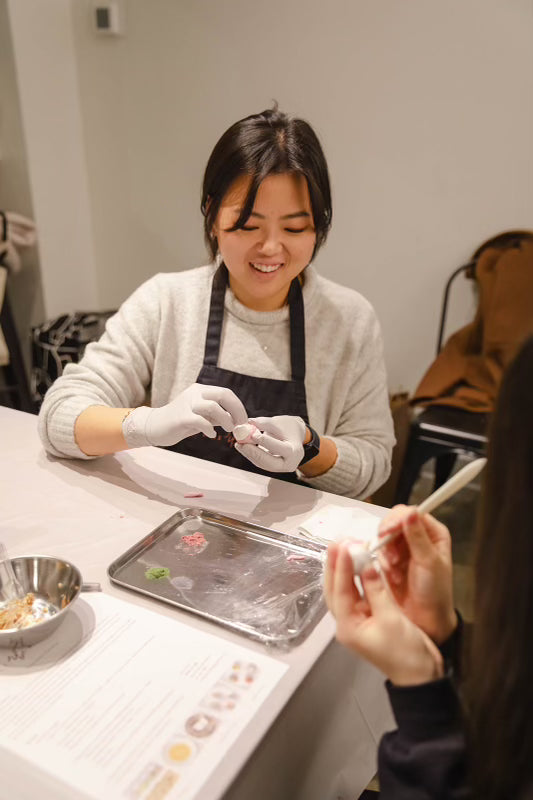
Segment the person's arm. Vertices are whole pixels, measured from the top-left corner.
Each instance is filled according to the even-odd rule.
[[[159,331],[160,311],[160,288],[157,276],[143,284],[124,302],[116,314],[107,321],[105,331],[99,341],[88,344],[81,362],[67,365],[63,373],[47,392],[40,410],[38,424],[40,437],[46,450],[56,457],[87,458],[89,453],[113,452],[116,447],[123,450],[124,444],[120,438],[119,416],[123,417],[127,409],[139,406],[144,402],[147,389],[151,382]],[[97,437],[106,436],[104,441],[98,440],[98,447],[94,447],[86,440],[91,433]],[[82,415],[81,428],[75,431],[77,421]],[[80,433],[84,446],[80,447],[76,438]],[[85,411],[94,406],[89,416],[85,417]],[[102,422],[102,434],[98,432]]]
[[[455,609],[455,616],[456,624],[450,636],[438,645],[444,664],[445,672],[453,682],[455,686],[460,688],[463,680],[463,666],[465,659],[465,653],[468,653],[468,648],[469,636],[472,625],[465,623],[459,611]]]
[[[380,536],[386,536],[388,532],[395,532],[395,538],[380,552],[380,562],[388,580],[391,591],[400,607],[412,622],[418,626],[439,646],[449,639],[458,624],[458,617],[453,605],[451,537],[448,528],[429,514],[421,515],[415,507],[395,506],[380,523]]]
[[[397,604],[386,582],[374,566],[366,567],[361,576],[364,594],[360,593],[354,582],[349,541],[330,544],[325,572],[324,592],[328,606],[337,623],[337,638],[343,645],[370,661],[388,677],[387,687],[398,728],[384,736],[379,747],[378,771],[381,800],[432,800],[436,797],[466,800],[469,796],[466,784],[466,748],[460,704],[454,687],[449,677],[444,675],[444,663],[442,655],[429,637],[409,620]]]
[[[249,422],[253,424],[257,431],[252,442],[236,442],[235,446],[236,450],[258,467],[267,471],[284,473],[297,471],[303,475],[325,472],[335,462],[337,455],[334,443],[321,437],[319,454],[300,467],[300,463],[304,456],[304,445],[311,440],[312,434],[301,417],[286,415],[250,418]],[[303,473],[310,464],[309,471]]]
[[[98,342],[89,344],[80,363],[69,365],[47,393],[39,417],[39,432],[45,448],[54,455],[63,457],[86,458],[112,453],[125,448],[152,445],[172,445],[193,434],[202,433],[211,438],[216,437],[215,426],[219,425],[227,431],[246,421],[246,410],[234,393],[227,388],[192,384],[168,402],[154,409],[143,405],[147,388],[151,384],[157,357],[159,361],[159,374],[166,370],[169,392],[178,367],[176,357],[165,363],[167,340],[171,346],[176,340],[175,326],[161,328],[163,298],[168,299],[168,283],[163,276],[156,276],[137,290],[107,323],[105,333]]]
[[[471,797],[467,782],[467,749],[462,710],[453,682],[447,677],[417,686],[397,687],[387,681],[387,690],[398,728],[384,735],[380,743],[378,753],[378,770],[381,800],[433,800],[437,797],[447,800],[466,800]]]
[[[318,455],[300,467],[299,471],[305,479],[322,475],[330,470],[336,462],[338,455],[336,444],[332,439],[324,436],[320,436],[320,447]],[[306,433],[303,444],[307,444],[312,438],[311,433],[306,425]]]
[[[304,478],[312,488],[356,498],[366,498],[386,480],[390,472],[392,449],[395,441],[389,401],[380,327],[373,308],[360,297],[357,306],[350,311],[338,310],[339,315],[353,319],[353,329],[348,332],[348,342],[337,351],[333,333],[325,334],[323,345],[331,355],[324,375],[318,370],[310,375],[308,393],[319,393],[325,406],[325,418],[335,420],[324,430],[319,430],[310,415],[310,422],[318,431],[321,437],[320,461],[310,461],[300,470]],[[327,396],[323,392],[323,385],[328,387]],[[343,406],[337,408],[340,397]],[[341,339],[342,327],[339,321]]]
[[[312,392],[323,395],[325,386],[329,400],[333,390],[329,384],[335,377],[336,372],[342,372],[343,377],[341,394],[346,396],[340,420],[331,435],[320,435],[320,450],[317,456],[300,466],[304,454],[302,445],[311,439],[310,431],[301,418],[284,415],[249,419],[263,434],[252,443],[237,444],[236,449],[258,467],[271,472],[291,472],[297,469],[298,475],[315,488],[352,497],[365,496],[384,481],[389,474],[391,454],[394,438],[382,353],[379,325],[369,304],[364,301],[363,306],[366,321],[359,331],[363,340],[357,343],[357,356],[343,359],[337,352],[338,365],[333,357],[325,375],[315,374],[308,387],[308,406]],[[328,351],[328,338],[319,339],[319,345]]]
[[[337,623],[336,635],[340,643],[371,662],[397,686],[408,686],[421,684],[442,677],[444,669],[442,656],[432,640],[404,614],[396,602],[383,576],[371,565],[364,570],[361,577],[364,593],[360,592],[354,580],[353,565],[350,549],[350,539],[340,543],[332,542],[328,548],[328,556],[324,578],[324,593],[327,604]]]
[[[88,456],[100,456],[120,451],[128,447],[123,434],[122,424],[125,418],[134,409],[122,408],[110,408],[103,406],[90,406],[77,417],[74,430],[75,439],[81,451]]]
[[[247,417],[246,410],[237,396],[229,388],[200,384],[192,384],[168,404],[157,408],[142,407],[130,409],[114,409],[90,407],[79,416],[75,425],[75,438],[81,450],[88,455],[98,456],[126,448],[152,445],[159,446],[171,446],[192,435],[201,433],[210,438],[215,438],[217,425],[229,433],[237,425],[245,423]]]

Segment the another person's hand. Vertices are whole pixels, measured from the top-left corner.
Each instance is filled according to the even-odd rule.
[[[192,435],[201,433],[210,438],[216,438],[215,426],[219,426],[229,433],[236,425],[245,423],[248,419],[246,410],[240,400],[231,389],[194,383],[167,405],[157,408],[142,407],[133,410],[125,419],[123,425],[124,438],[129,446],[151,445],[164,446],[171,446]]]
[[[256,437],[255,443],[235,444],[235,449],[256,466],[268,472],[292,472],[296,470],[304,454],[303,444],[306,433],[306,427],[302,418],[294,416],[281,415],[272,417],[259,417],[248,420],[261,431],[261,435]]]
[[[387,531],[400,529],[400,534],[381,550],[380,562],[396,602],[413,623],[419,627],[439,645],[446,640],[457,626],[457,619],[453,604],[451,537],[447,527],[428,514],[420,514],[415,507],[397,506],[381,521],[379,536],[386,535]]]
[[[366,568],[361,577],[366,597],[361,596],[354,583],[352,561],[348,549],[350,541],[329,544],[324,587],[327,604],[337,623],[336,635],[340,643],[367,659],[381,671],[395,684],[401,686],[415,685],[439,678],[443,675],[443,659],[436,646],[425,633],[413,624],[403,613],[392,596],[385,581],[373,565]]]

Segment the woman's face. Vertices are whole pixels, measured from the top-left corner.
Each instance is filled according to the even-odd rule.
[[[249,188],[250,179],[247,175],[237,179],[223,199],[214,227],[220,253],[229,273],[230,285],[236,297],[245,305],[255,310],[268,311],[282,307],[286,301],[291,282],[310,262],[314,249],[316,237],[307,183],[302,175],[291,173],[269,175],[259,186],[252,212],[243,229],[229,230],[237,221]]]

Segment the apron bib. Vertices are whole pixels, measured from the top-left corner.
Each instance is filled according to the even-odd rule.
[[[291,368],[291,381],[255,377],[219,368],[218,364],[224,311],[224,301],[228,278],[227,268],[221,263],[213,278],[203,365],[196,382],[205,385],[222,386],[231,389],[240,399],[250,417],[284,415],[301,416],[307,425],[308,421],[305,385],[305,342],[304,307],[301,287],[298,278],[293,279],[289,292]],[[245,470],[296,483],[302,483],[295,473],[271,473],[258,468],[234,449],[235,440],[232,434],[217,426],[217,435],[215,439],[211,439],[200,433],[186,438],[167,449]]]

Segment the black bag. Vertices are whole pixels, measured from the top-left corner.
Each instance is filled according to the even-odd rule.
[[[38,409],[47,390],[62,373],[65,366],[69,363],[77,363],[81,358],[88,343],[99,339],[104,330],[106,321],[115,311],[103,312],[77,312],[63,315],[32,328],[32,394]]]

